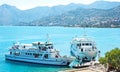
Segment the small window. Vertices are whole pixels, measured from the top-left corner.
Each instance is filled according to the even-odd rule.
[[[32,54],[35,55],[35,53]]]
[[[83,46],[86,44],[82,43],[82,47]]]
[[[81,52],[83,52],[83,49],[81,49]]]
[[[32,53],[29,54],[32,55]]]
[[[9,53],[12,54],[12,52]]]
[[[80,45],[81,47],[81,42]]]
[[[81,44],[77,44],[77,46],[81,46]]]
[[[41,49],[40,45],[39,48],[40,49]]]
[[[46,54],[45,53],[44,58],[48,58],[48,54]]]
[[[47,47],[50,49],[51,49],[51,47]]]
[[[90,43],[86,43],[86,46],[90,45],[88,44]]]
[[[34,54],[34,57],[37,58],[39,57],[39,54]]]
[[[42,54],[38,54],[41,56],[42,56]]]
[[[25,48],[25,45],[22,47]]]
[[[92,45],[90,42],[90,47]]]
[[[53,49],[53,46],[51,46],[51,49]]]
[[[86,57],[83,59],[87,60],[89,58]]]

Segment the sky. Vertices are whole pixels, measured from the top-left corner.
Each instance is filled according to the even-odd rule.
[[[90,4],[96,1],[117,1],[118,2],[119,1],[120,3],[120,0],[0,0],[0,5],[4,4],[8,4],[14,6],[15,6],[20,9],[23,10],[33,8],[39,6],[48,6],[52,7],[50,6],[62,5],[66,5],[71,3],[75,3],[80,4],[78,3],[83,4]]]

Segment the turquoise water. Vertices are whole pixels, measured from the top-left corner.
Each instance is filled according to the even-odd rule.
[[[70,42],[73,37],[77,35],[79,36],[83,35],[84,29],[82,28],[77,28],[59,27],[29,27],[25,26],[21,27],[6,27],[2,26],[4,27],[0,27],[0,72],[55,72],[61,70],[68,69],[68,67],[53,66],[45,65],[41,65],[28,63],[24,63],[11,61],[6,61],[4,58],[4,54],[8,52],[9,47],[14,43],[12,42],[16,42],[18,41],[24,43],[29,43],[37,41],[45,41],[46,39],[46,34],[49,34],[52,42],[54,43],[54,47],[58,50],[59,50],[61,55],[70,55],[69,50],[70,52]],[[101,56],[104,56],[104,53],[116,47],[119,47],[120,49],[120,28],[86,28],[86,32],[88,36],[95,40],[97,44],[97,47],[100,51],[101,49]]]

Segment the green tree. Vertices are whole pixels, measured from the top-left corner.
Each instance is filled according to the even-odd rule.
[[[102,64],[106,64],[107,62],[105,61],[107,61],[105,57],[101,57],[99,60],[100,63]]]
[[[101,64],[107,65],[107,63],[109,67],[109,71],[111,68],[117,72],[120,72],[120,49],[118,48],[116,48],[112,50],[111,51],[106,53],[105,56],[106,57],[101,57],[99,60]]]

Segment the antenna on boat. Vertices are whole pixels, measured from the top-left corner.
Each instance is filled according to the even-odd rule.
[[[48,33],[47,36],[47,42],[50,42],[50,38]]]
[[[86,34],[85,27],[84,25],[84,32],[83,36],[88,36]]]

